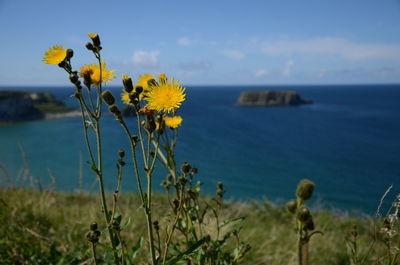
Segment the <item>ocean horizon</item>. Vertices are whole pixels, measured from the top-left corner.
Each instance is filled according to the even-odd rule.
[[[391,184],[395,185],[387,201],[399,193],[400,163],[400,85],[303,85],[243,86],[187,86],[187,99],[178,111],[184,120],[180,129],[176,153],[178,164],[186,161],[199,169],[196,179],[203,183],[203,192],[213,195],[217,181],[222,181],[226,189],[226,197],[237,200],[268,199],[273,202],[282,203],[293,198],[298,181],[306,177],[316,183],[314,203],[322,204],[324,207],[358,211],[373,214],[382,195]],[[52,182],[52,176],[56,178],[57,191],[72,191],[82,188],[89,191],[97,192],[96,178],[86,163],[88,157],[84,143],[80,117],[34,121],[0,126],[0,165],[6,168],[10,176],[18,177],[24,164],[22,152],[26,158],[31,174],[45,186]],[[105,160],[105,185],[111,192],[116,182],[116,172],[115,168],[117,149],[127,150],[127,165],[124,169],[123,192],[135,190],[132,165],[129,158],[129,144],[118,122],[106,110],[102,125]],[[242,90],[273,89],[298,91],[303,98],[313,100],[314,104],[291,107],[242,107],[235,104]],[[71,107],[77,107],[75,100],[69,96],[75,91],[70,87],[21,87],[0,87],[21,90],[48,91]],[[161,191],[160,182],[167,176],[161,167],[156,169],[154,188]],[[116,97],[121,91],[121,87],[108,86]],[[133,127],[136,118],[131,117],[126,119]],[[81,168],[83,177],[80,184],[80,172]],[[1,175],[2,183],[6,185],[5,179]]]

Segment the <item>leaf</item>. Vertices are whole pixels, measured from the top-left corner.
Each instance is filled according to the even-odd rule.
[[[128,218],[125,223],[126,224],[121,225],[121,228],[127,227],[131,222],[131,217],[128,217]]]
[[[195,251],[195,250],[207,241],[210,239],[207,237],[205,237],[198,241],[194,244],[188,249],[186,251],[179,254],[167,261],[166,265],[173,265],[182,260],[182,258],[183,258],[188,255]]]
[[[135,259],[139,251],[142,247],[143,245],[144,239],[145,238],[141,237],[140,238],[137,242],[132,248],[131,250],[132,254],[131,252],[132,259]]]
[[[232,224],[236,224],[241,222],[246,218],[244,217],[240,217],[238,218],[227,220],[225,221],[220,224],[219,223],[219,228],[221,228],[227,225]]]

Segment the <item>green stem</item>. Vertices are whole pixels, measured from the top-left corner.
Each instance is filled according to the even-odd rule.
[[[148,155],[146,159],[144,160],[147,160],[146,166],[147,180],[147,195],[146,216],[147,220],[148,232],[152,261],[154,265],[156,264],[155,255],[154,242],[154,238],[152,220],[152,214],[151,210],[152,206],[152,173],[156,157],[156,153],[153,161],[152,168],[148,167],[150,160],[150,156],[151,150],[150,146],[153,135],[153,133],[148,133],[148,141],[147,145],[148,149]],[[158,134],[157,141],[157,148],[158,150],[159,140],[159,136]]]
[[[123,120],[119,120],[129,138],[130,143],[133,156],[133,160],[138,187],[140,196],[143,204],[146,217],[148,234],[149,240],[149,244],[151,255],[152,264],[155,265],[156,263],[155,253],[154,246],[154,240],[152,224],[151,211],[151,182],[152,178],[151,176],[151,172],[147,165],[147,160],[145,156],[143,157],[147,171],[147,179],[148,183],[147,188],[147,198],[145,198],[143,191],[140,177],[138,167],[137,155],[136,152],[135,145],[133,142],[131,134],[126,124]],[[139,114],[137,113],[138,122],[139,130],[139,136],[141,143],[143,156],[145,153],[142,135],[140,127],[140,123]],[[151,140],[151,135],[149,135],[149,140]]]
[[[97,173],[99,181],[100,192],[102,205],[103,207],[104,215],[106,222],[111,242],[114,254],[114,258],[117,265],[119,262],[118,256],[116,252],[116,247],[114,238],[111,226],[110,225],[111,220],[110,217],[107,206],[105,195],[103,180],[102,161],[102,147],[101,142],[100,123],[98,117],[96,120],[96,137],[98,152],[98,162]]]
[[[145,202],[144,195],[142,187],[141,180],[138,168],[138,164],[136,150],[136,146],[134,142],[133,144],[132,136],[125,122],[126,121],[121,120],[120,122],[124,129],[129,139],[130,144],[132,153],[133,155],[133,162],[135,171],[136,179],[139,191],[139,193],[144,207]]]
[[[97,258],[96,254],[95,245],[96,244],[92,243],[92,251],[94,262],[95,265],[99,264],[97,262]]]
[[[144,164],[145,167],[148,168],[146,157],[144,144],[144,140],[143,137],[142,128],[140,120],[140,115],[138,111],[136,111],[137,119],[138,126],[139,140],[141,144],[142,153]]]

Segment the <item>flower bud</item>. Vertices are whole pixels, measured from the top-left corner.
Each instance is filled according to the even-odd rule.
[[[90,224],[90,230],[93,231],[97,230],[98,226],[96,222],[94,222]]]
[[[61,68],[64,68],[66,65],[65,59],[64,61],[61,62],[57,65]]]
[[[191,169],[191,165],[187,162],[184,162],[181,167],[181,171],[185,174],[189,173]]]
[[[154,132],[156,128],[156,124],[154,120],[152,119],[148,119],[145,123],[145,127],[148,132],[150,133]]]
[[[71,83],[76,84],[79,79],[79,78],[76,71],[74,72],[72,72],[69,77],[71,82]]]
[[[65,60],[68,60],[72,58],[74,54],[73,50],[71,49],[67,49],[66,53],[66,57]]]
[[[117,106],[114,104],[109,106],[109,111],[115,115],[119,117],[121,117],[121,113]]]
[[[98,34],[92,34],[90,33],[88,34],[89,36],[92,40],[95,47],[100,47],[101,43],[100,44],[100,39]]]
[[[297,202],[294,200],[290,200],[292,201],[289,201],[286,205],[287,210],[291,213],[294,214],[296,212],[297,208]]]
[[[143,87],[141,86],[136,86],[135,90],[137,94],[138,93],[139,94],[143,92]]]
[[[85,85],[90,91],[91,81],[92,83],[91,78],[92,71],[88,71],[83,74],[84,82]]]
[[[306,222],[311,216],[311,214],[308,208],[304,206],[300,208],[297,214],[297,219],[302,222]]]
[[[315,184],[311,181],[307,179],[302,179],[298,185],[296,192],[297,197],[301,199],[304,202],[310,199],[312,195],[313,191],[315,187]]]
[[[155,230],[158,231],[160,229],[159,224],[159,222],[158,221],[154,221],[153,224]]]
[[[312,216],[310,214],[310,217],[306,220],[304,225],[304,229],[309,230],[311,231],[315,229],[315,227]]]
[[[125,151],[122,149],[118,151],[118,155],[121,159],[122,158],[125,156]]]
[[[87,42],[86,45],[85,45],[88,50],[93,51],[94,49],[94,47],[92,43],[91,42]]]
[[[105,102],[109,105],[113,105],[115,103],[115,99],[111,92],[109,90],[105,90],[107,91],[102,92],[102,97]]]
[[[218,182],[217,185],[217,195],[220,197],[222,197],[224,193],[223,183],[222,182]]]
[[[131,93],[133,91],[133,87],[132,80],[128,75],[123,75],[123,81],[124,89],[127,93]]]

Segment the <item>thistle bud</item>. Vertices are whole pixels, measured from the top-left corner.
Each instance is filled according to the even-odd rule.
[[[100,44],[100,39],[98,34],[92,34],[90,33],[88,34],[89,36],[92,40],[95,47],[100,47],[101,43]]]
[[[98,226],[96,222],[94,222],[90,224],[90,230],[92,231],[96,231],[98,228]]]
[[[306,221],[304,225],[304,229],[309,230],[311,231],[315,229],[315,227],[312,216],[310,214],[310,216]]]
[[[137,143],[139,140],[138,136],[135,135],[131,137],[132,141],[135,143]]]
[[[294,214],[296,212],[297,208],[297,202],[294,200],[290,200],[292,201],[289,201],[286,205],[287,210],[291,213]]]
[[[122,149],[118,151],[118,155],[121,159],[122,158],[125,156],[125,151]]]
[[[66,62],[64,61],[61,62],[57,65],[61,68],[64,68],[66,66]]]
[[[160,229],[159,224],[159,222],[158,221],[154,221],[153,224],[155,230],[158,231]]]
[[[184,162],[181,167],[181,171],[185,174],[189,173],[191,169],[191,165],[187,162]]]
[[[121,117],[121,113],[117,106],[114,104],[109,106],[109,111],[115,115],[115,116],[120,117]]]
[[[131,93],[129,95],[130,100],[133,101],[137,100],[138,96],[139,95],[135,92]]]
[[[135,90],[137,94],[138,93],[139,94],[143,92],[143,87],[141,86],[136,86]]]
[[[217,193],[216,191],[217,196],[221,199],[223,197],[224,191],[223,184],[222,182],[218,182],[217,185]]]
[[[91,80],[91,77],[92,71],[87,71],[83,73],[84,82],[85,86],[90,90],[91,82],[92,84]]]
[[[113,105],[115,103],[115,99],[111,92],[109,90],[105,90],[107,91],[102,92],[102,97],[105,102],[109,105]]]
[[[147,131],[151,133],[155,131],[156,127],[156,124],[154,120],[152,119],[147,120],[145,123],[145,127]]]
[[[86,45],[85,45],[88,50],[93,51],[94,49],[94,47],[92,43],[91,42],[87,42]]]
[[[186,184],[187,180],[184,176],[181,176],[179,179],[179,180],[183,185],[184,186]]]
[[[311,181],[307,179],[302,179],[298,185],[296,192],[297,197],[301,199],[304,202],[310,199],[314,190],[315,186],[314,182]]]
[[[69,60],[73,57],[74,53],[72,49],[67,49],[66,53],[66,57],[65,60]]]
[[[133,91],[133,87],[132,80],[129,76],[124,74],[123,77],[123,82],[124,88],[127,93],[131,93]]]
[[[303,206],[303,207],[300,208],[297,214],[297,219],[302,222],[306,222],[311,216],[311,214],[308,208]]]
[[[79,79],[77,72],[75,71],[76,72],[72,72],[69,77],[71,82],[71,83],[76,84],[78,84],[76,83],[80,80]]]

